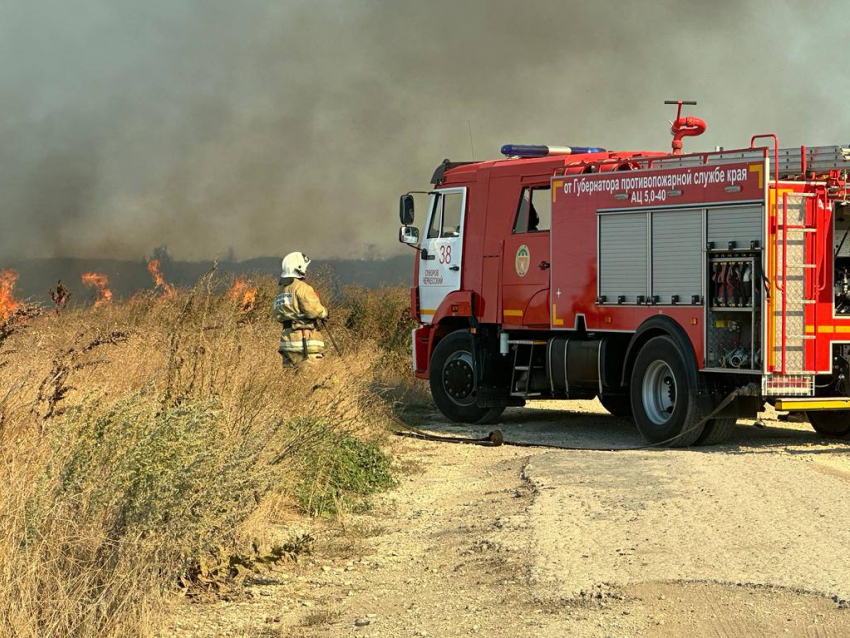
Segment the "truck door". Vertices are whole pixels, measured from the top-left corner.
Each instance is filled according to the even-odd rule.
[[[466,188],[450,188],[435,191],[432,196],[425,237],[421,241],[419,276],[420,315],[423,322],[430,323],[443,300],[450,293],[460,289],[463,240],[463,233],[467,195]]]
[[[549,327],[549,307],[550,267],[551,190],[548,183],[540,186],[523,185],[518,203],[511,235],[506,239],[503,260],[503,324],[508,325]]]

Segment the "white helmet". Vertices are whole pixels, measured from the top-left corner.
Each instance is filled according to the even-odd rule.
[[[281,278],[297,278],[302,279],[305,277],[307,268],[312,261],[306,255],[300,252],[294,252],[287,255],[282,261],[282,269]]]

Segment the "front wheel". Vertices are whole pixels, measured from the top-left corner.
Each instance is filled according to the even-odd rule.
[[[429,382],[432,396],[439,410],[450,420],[459,423],[493,423],[502,413],[505,407],[480,407],[476,405],[477,395],[472,342],[472,337],[467,331],[456,331],[443,338],[435,349],[430,363]]]
[[[631,404],[636,425],[642,436],[650,443],[662,443],[668,446],[689,446],[699,439],[704,427],[697,382],[696,371],[689,371],[684,355],[674,341],[666,336],[659,336],[648,341],[638,353],[632,373],[630,387]]]
[[[838,438],[847,438],[850,434],[850,413],[843,410],[835,411],[810,411],[806,413],[809,420],[815,431],[825,437]]]

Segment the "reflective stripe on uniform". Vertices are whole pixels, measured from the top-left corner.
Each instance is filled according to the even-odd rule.
[[[296,352],[303,352],[303,341],[288,341],[280,340],[279,351]],[[313,353],[320,353],[325,349],[325,345],[323,341],[311,340],[307,340],[307,348],[308,354]]]

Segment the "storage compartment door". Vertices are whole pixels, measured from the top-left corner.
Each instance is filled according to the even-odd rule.
[[[645,298],[648,293],[647,230],[647,214],[643,211],[635,213],[599,214],[599,294],[604,297],[606,303],[617,303],[622,296],[622,303],[631,304],[639,303],[639,297]]]
[[[660,305],[674,303],[691,304],[693,296],[702,297],[703,268],[704,258],[703,250],[702,209],[691,210],[656,212],[652,212],[652,294]]]

